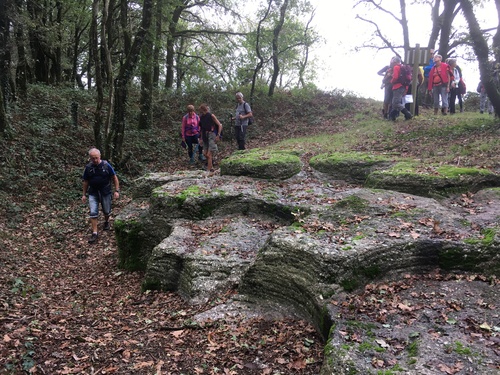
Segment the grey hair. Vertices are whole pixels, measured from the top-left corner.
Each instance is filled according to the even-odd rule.
[[[244,98],[243,94],[240,92],[238,92],[234,95],[237,97]]]
[[[450,58],[446,60],[447,64],[451,65],[452,64],[456,64],[457,60],[456,58]]]
[[[399,64],[400,62],[401,64],[401,58],[398,56],[394,56],[392,59],[393,61]]]
[[[93,153],[97,153],[100,157],[101,154],[99,149],[98,151],[98,149],[94,147],[95,148],[91,148],[88,152],[89,156]]]
[[[441,59],[442,59],[442,56],[438,54],[436,54],[435,53],[434,58],[437,57]]]

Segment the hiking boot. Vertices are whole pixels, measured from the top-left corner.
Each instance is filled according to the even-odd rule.
[[[409,111],[405,108],[402,111],[403,115],[404,113],[405,119],[405,120],[409,120],[413,118],[413,117]]]
[[[92,244],[97,242],[98,240],[98,234],[96,233],[92,233],[91,237],[88,241],[89,244]]]
[[[108,231],[106,230],[110,230],[110,225],[109,221],[107,221],[104,223],[103,230]]]
[[[189,161],[190,164],[194,164],[195,160],[194,162],[194,156],[191,156],[189,160]]]
[[[392,110],[389,115],[389,120],[394,121],[396,121],[396,119],[399,115],[399,110]]]
[[[206,157],[202,154],[199,154],[199,158],[197,158],[201,161],[206,161]]]

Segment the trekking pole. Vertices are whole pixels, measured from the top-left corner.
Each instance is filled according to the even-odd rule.
[[[229,113],[228,116],[228,122],[231,129],[229,133],[234,137],[234,133],[232,132],[234,131],[233,120],[235,123],[236,119],[232,116],[234,115],[231,113]]]

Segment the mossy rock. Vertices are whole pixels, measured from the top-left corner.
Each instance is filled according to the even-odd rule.
[[[271,150],[251,149],[253,150],[237,151],[228,158],[223,160],[220,165],[221,175],[246,176],[264,179],[286,179],[291,177],[300,172],[302,168],[302,164],[298,155],[290,151],[279,151]]]
[[[118,267],[131,271],[140,271],[145,270],[153,247],[170,234],[171,228],[165,220],[152,220],[150,213],[150,206],[148,202],[144,200],[135,200],[122,210],[118,216],[114,219],[114,227],[118,251]]]
[[[377,170],[386,169],[392,166],[395,162],[386,156],[363,153],[327,153],[314,156],[309,162],[311,167],[319,171],[327,174],[339,180],[344,180],[348,182],[359,183],[364,183],[369,174]]]
[[[179,171],[172,173],[161,172],[157,173],[149,173],[133,181],[131,192],[134,199],[141,198],[148,198],[151,194],[154,189],[165,184],[185,179],[192,178],[202,178],[202,171],[191,171],[187,170],[185,171]]]
[[[417,164],[401,162],[386,170],[372,172],[368,177],[365,184],[367,187],[391,190],[427,197],[441,197],[470,191],[475,192],[484,188],[500,186],[500,176],[484,169],[456,167],[447,165],[445,166],[424,166]]]

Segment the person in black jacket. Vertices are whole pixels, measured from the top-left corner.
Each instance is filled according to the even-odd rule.
[[[82,178],[83,180],[83,189],[82,202],[86,203],[88,194],[88,198],[90,213],[89,217],[92,229],[92,234],[88,242],[92,244],[98,241],[98,226],[99,204],[101,204],[102,209],[105,219],[103,230],[110,230],[109,218],[111,211],[112,189],[111,184],[113,183],[115,189],[114,194],[114,198],[118,199],[120,191],[119,186],[119,181],[115,171],[107,161],[101,159],[101,154],[98,149],[93,148],[89,150],[89,157],[90,161],[85,167]]]

